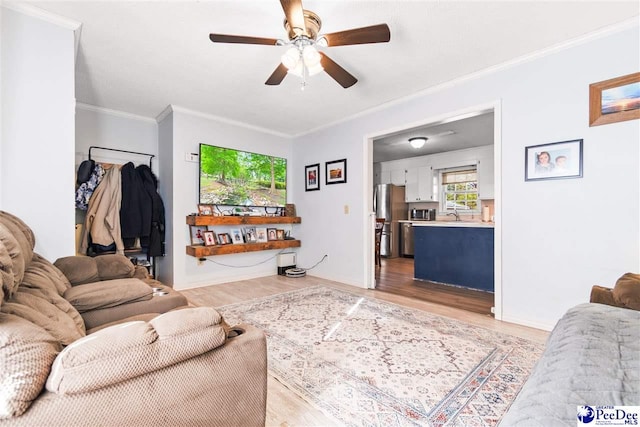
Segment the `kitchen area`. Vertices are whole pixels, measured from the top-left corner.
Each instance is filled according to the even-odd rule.
[[[494,286],[494,227],[493,112],[482,112],[472,117],[411,129],[374,141],[374,207],[376,218],[384,218],[384,226],[380,244],[381,266],[376,267],[376,289],[435,302],[489,315],[492,311]]]

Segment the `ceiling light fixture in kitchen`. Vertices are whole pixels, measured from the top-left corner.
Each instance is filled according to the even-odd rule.
[[[428,139],[429,138],[423,137],[413,137],[408,139],[409,142],[413,148],[418,149],[424,146],[424,145]]]

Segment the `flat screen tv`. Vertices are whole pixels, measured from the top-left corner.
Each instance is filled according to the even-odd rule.
[[[287,167],[286,159],[268,155],[254,153],[204,144],[200,144],[199,153],[199,203],[232,206],[263,207],[284,207],[286,203],[286,189]]]

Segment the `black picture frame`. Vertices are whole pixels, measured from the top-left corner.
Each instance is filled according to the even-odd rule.
[[[531,181],[562,179],[583,178],[583,139],[572,140],[529,146],[525,147],[525,181]]]
[[[320,190],[320,163],[305,166],[305,191],[313,191]]]
[[[339,159],[341,160],[336,160],[325,163],[325,179],[326,185],[345,183],[347,182],[347,159]]]

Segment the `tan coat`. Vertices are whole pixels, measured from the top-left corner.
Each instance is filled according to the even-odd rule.
[[[121,175],[118,167],[114,166],[107,170],[102,181],[95,190],[89,202],[88,208],[85,220],[85,224],[80,252],[86,255],[88,247],[88,237],[90,232],[92,242],[100,245],[107,246],[115,242],[117,254],[124,254],[124,246],[121,235],[120,220],[121,192]]]

